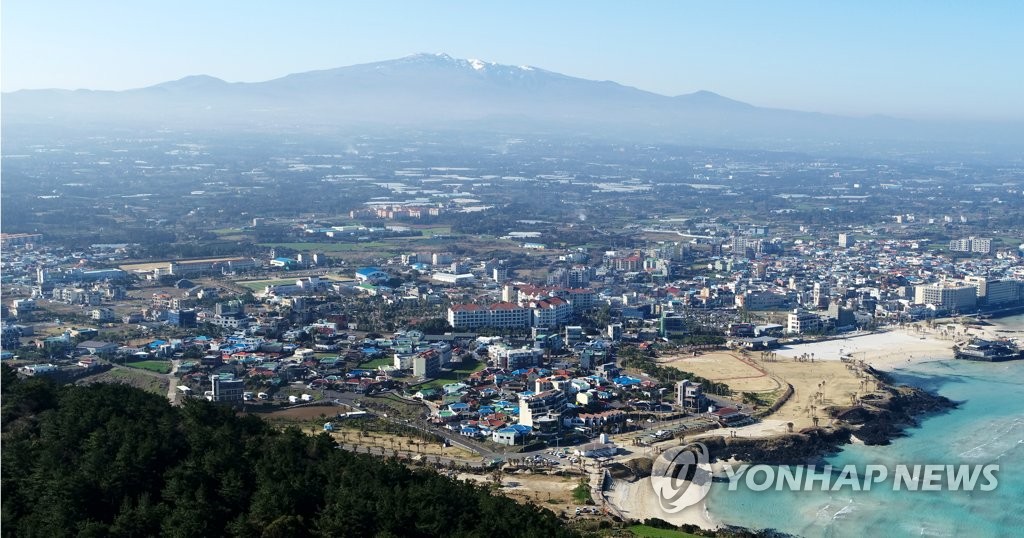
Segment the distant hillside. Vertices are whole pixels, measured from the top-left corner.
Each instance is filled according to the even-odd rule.
[[[254,83],[229,83],[210,76],[194,76],[145,88],[118,92],[79,90],[24,90],[3,95],[3,126],[18,129],[35,126],[161,127],[252,131],[327,132],[337,129],[402,128],[548,134],[637,141],[664,141],[774,149],[822,149],[849,142],[883,151],[933,151],[940,144],[977,148],[1024,147],[1024,127],[1020,124],[919,122],[880,117],[855,118],[756,107],[705,91],[671,98],[608,81],[585,80],[529,66],[513,66],[455,58],[442,54],[418,54],[400,59],[289,75],[278,79]]]
[[[490,494],[487,488],[454,481],[430,471],[413,471],[401,464],[338,450],[328,436],[309,437],[296,430],[277,432],[257,417],[237,417],[231,410],[195,400],[180,408],[170,406],[164,397],[122,385],[55,386],[41,379],[18,381],[9,366],[0,365],[3,371],[2,436],[2,507],[4,536],[196,536],[282,537],[327,536],[568,536],[572,534],[553,513]]]

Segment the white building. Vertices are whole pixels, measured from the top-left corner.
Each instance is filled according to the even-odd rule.
[[[930,305],[938,310],[956,311],[974,309],[977,303],[978,288],[973,285],[946,283],[936,283],[932,284],[920,285],[915,287],[915,304]]]
[[[787,315],[787,333],[798,334],[808,332],[814,332],[820,330],[822,324],[820,316],[811,312],[797,310],[795,310]]]

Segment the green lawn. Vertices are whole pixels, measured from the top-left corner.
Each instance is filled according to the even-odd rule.
[[[486,367],[486,363],[478,360],[464,366],[451,371],[444,371],[441,376],[417,387],[422,389],[429,388],[441,388],[443,385],[463,381],[469,375]]]
[[[635,536],[647,538],[698,538],[697,535],[692,534],[681,531],[666,529],[662,529],[645,525],[635,525],[628,528]]]
[[[155,360],[148,360],[146,361],[127,363],[126,366],[143,369],[163,374],[168,374],[171,370],[171,361]]]
[[[392,365],[394,361],[389,357],[383,357],[375,359],[369,361],[360,363],[358,368],[369,369],[375,369],[381,366],[385,366]]]

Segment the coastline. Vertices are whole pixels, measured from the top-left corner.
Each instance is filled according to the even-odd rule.
[[[1005,336],[1006,328],[996,322],[983,327],[969,327],[949,321],[940,320],[930,325],[921,323],[888,330],[790,346],[776,351],[784,360],[812,354],[818,362],[844,361],[859,364],[861,371],[876,380],[875,393],[888,395],[884,398],[835,409],[826,426],[819,428],[804,428],[791,434],[789,420],[777,418],[791,404],[787,402],[779,411],[754,424],[730,429],[728,439],[722,429],[707,431],[685,439],[705,443],[717,461],[778,464],[813,464],[851,444],[883,445],[905,434],[906,429],[917,425],[920,419],[931,414],[946,412],[957,407],[956,403],[925,390],[895,383],[889,374],[919,363],[953,359],[952,346],[956,338]],[[649,478],[631,481],[612,479],[607,499],[626,516],[638,520],[658,518],[679,526],[691,525],[708,531],[729,525],[715,518],[706,499],[675,514],[667,514],[660,508]],[[661,445],[667,447],[678,442],[673,440]],[[1017,337],[1024,336],[1024,331],[1017,331]]]

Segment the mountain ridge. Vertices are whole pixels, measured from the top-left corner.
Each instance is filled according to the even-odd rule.
[[[553,133],[565,136],[585,135],[646,142],[673,142],[784,150],[827,147],[849,143],[876,145],[880,139],[912,149],[920,142],[934,148],[936,143],[1007,144],[1019,149],[1024,143],[1024,129],[1020,123],[932,122],[873,116],[855,117],[760,107],[705,90],[670,97],[616,82],[584,79],[526,65],[509,65],[475,59],[459,59],[443,53],[419,53],[396,59],[295,73],[260,82],[230,82],[208,75],[195,75],[132,90],[22,90],[4,94],[4,127],[50,124],[271,130],[282,129],[318,131],[373,126],[392,129],[446,127],[502,133],[513,125],[518,133]]]

